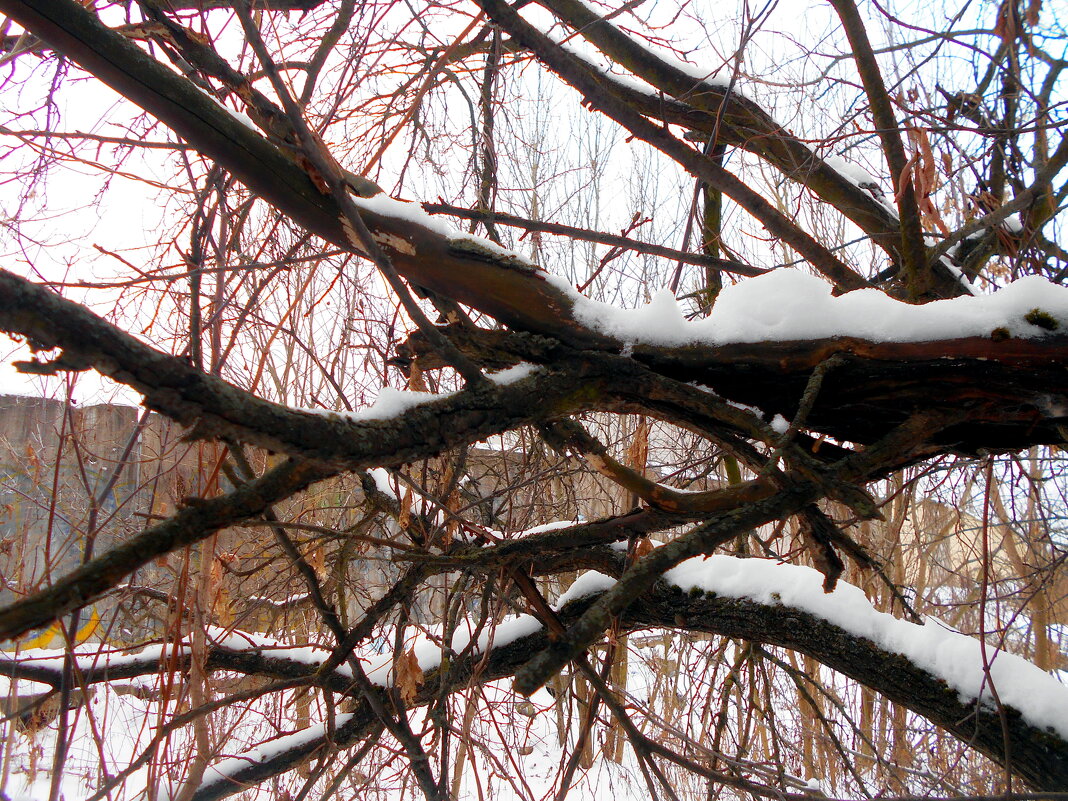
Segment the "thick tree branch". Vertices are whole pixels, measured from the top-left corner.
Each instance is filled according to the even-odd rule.
[[[193,428],[194,436],[229,438],[348,469],[395,466],[553,415],[574,413],[604,402],[605,396],[593,389],[614,379],[605,372],[600,380],[587,370],[593,363],[571,365],[574,376],[556,375],[554,371],[539,371],[532,380],[543,385],[534,390],[520,386],[524,382],[502,385],[493,384],[448,396],[414,407],[395,419],[362,419],[297,411],[252,395],[179,359],[152,348],[76,304],[6,271],[0,271],[0,329],[26,337],[36,348],[63,348],[64,354],[48,364],[30,363],[29,369],[40,372],[92,367],[145,395],[145,405]],[[580,373],[592,392],[576,394],[575,388]]]
[[[805,428],[851,442],[872,443],[913,412],[937,409],[967,409],[968,419],[936,435],[936,442],[949,450],[972,454],[979,449],[1011,449],[1025,446],[1027,442],[1054,444],[1064,440],[1063,428],[1068,419],[1068,379],[1062,366],[1068,362],[1068,336],[1056,333],[1030,338],[1013,337],[995,329],[988,336],[920,342],[875,342],[846,336],[807,341],[778,341],[673,347],[632,344],[630,356],[657,375],[710,388],[721,398],[759,408],[769,420],[775,413],[792,420],[815,368],[838,355],[838,364],[825,380],[814,405],[806,417]],[[475,357],[500,369],[522,361],[549,364],[565,357],[558,343],[522,334],[452,326],[449,335]],[[417,360],[425,371],[440,366],[417,335],[397,348],[402,364]],[[646,411],[656,410],[658,393],[648,393],[641,404]]]
[[[937,677],[903,657],[813,615],[788,606],[700,593],[687,593],[661,583],[635,600],[619,618],[621,632],[653,628],[710,633],[782,647],[804,653],[922,716],[998,762],[1003,758],[1001,718],[996,710],[961,701],[959,694]],[[533,654],[549,645],[545,630],[482,654],[453,657],[446,676],[429,670],[415,705],[435,701],[443,686],[448,693],[468,688],[472,680],[482,683],[509,677]],[[1015,709],[1004,710],[1014,745],[1012,770],[1037,789],[1057,791],[1068,784],[1068,743],[1056,734],[1028,723]],[[227,778],[204,784],[195,797],[201,801],[222,798],[295,768],[326,743],[326,734],[279,751],[271,760],[248,763]],[[207,659],[208,668],[285,680],[316,677],[317,666],[263,650],[236,650],[215,646]],[[120,669],[88,661],[84,673],[86,685],[159,672],[159,659],[124,660]],[[331,741],[341,749],[359,743],[376,721],[366,701],[361,701],[348,719],[334,731]],[[51,667],[37,660],[22,664],[8,657],[0,661],[0,674],[53,684],[59,681],[61,659]],[[564,624],[572,623],[603,596],[594,595],[570,603],[556,614]],[[317,680],[343,694],[352,692],[351,680],[338,674],[320,675]]]

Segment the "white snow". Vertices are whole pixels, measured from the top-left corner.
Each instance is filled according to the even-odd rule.
[[[560,520],[538,525],[514,534],[512,538],[520,538],[570,527],[579,524],[582,520]],[[499,534],[502,532],[495,532]]]
[[[1024,230],[1024,226],[1018,213],[1012,213],[1005,218],[1002,222],[1003,228],[1010,233],[1020,235]]]
[[[875,610],[859,587],[840,581],[833,594],[822,591],[823,575],[811,568],[760,559],[744,559],[722,555],[689,559],[666,573],[664,579],[685,591],[696,589],[722,596],[794,608],[822,619],[891,652],[905,656],[912,663],[946,682],[965,704],[977,699],[986,707],[993,708],[992,682],[1002,703],[1018,710],[1031,725],[1050,728],[1063,737],[1068,737],[1068,687],[1023,658],[988,646],[989,677],[984,669],[981,642],[935,623],[920,626]]]
[[[383,468],[373,468],[367,472],[374,482],[378,491],[396,500],[400,500],[391,480],[388,471]]]
[[[864,169],[853,162],[849,161],[842,157],[834,154],[822,156],[823,161],[829,166],[853,184],[874,193],[882,194],[882,188],[879,181]]]
[[[380,193],[368,198],[353,196],[351,199],[358,209],[368,211],[383,216],[409,223],[413,223],[447,238],[451,238],[459,235],[459,231],[445,219],[431,215],[424,211],[418,203],[402,201],[390,197],[384,193]]]
[[[240,756],[225,758],[209,766],[205,771],[201,787],[209,786],[229,781],[243,769],[251,765],[265,762],[284,752],[321,739],[327,735],[328,722],[324,721],[292,733],[280,736],[251,748]],[[350,713],[335,715],[334,728],[340,728],[354,716]],[[170,797],[160,793],[159,798]]]
[[[489,373],[488,378],[500,386],[505,386],[516,383],[521,380],[533,374],[540,368],[535,365],[526,362],[522,362],[507,369]]]
[[[968,293],[974,296],[978,296],[981,294],[977,287],[965,275],[961,269],[954,264],[947,256],[944,255],[939,258],[943,265],[957,280]]]
[[[421,404],[446,398],[456,393],[446,393],[438,394],[427,392],[398,390],[390,387],[383,387],[374,403],[369,406],[351,413],[350,419],[359,420],[386,420],[391,419]]]
[[[473,249],[491,254],[503,261],[534,269],[539,269],[519,252],[503,247],[486,238],[461,232],[445,219],[428,213],[418,203],[393,199],[383,192],[367,198],[353,195],[351,199],[359,210],[369,212],[411,225],[417,225],[447,239],[451,245]],[[376,241],[406,252],[415,253],[414,245],[408,240],[401,241],[397,236],[391,235],[382,238],[376,235]]]
[[[880,181],[857,164],[835,154],[821,155],[812,150],[816,158],[821,159],[830,167],[851,183],[864,190],[896,218],[898,217],[898,209],[887,196]]]
[[[709,318],[688,321],[676,300],[667,289],[660,290],[644,308],[625,310],[580,296],[567,281],[557,278],[548,279],[573,299],[575,317],[590,328],[627,343],[677,347],[690,344],[720,345],[750,342],[803,340],[836,337],[854,337],[877,342],[916,342],[989,335],[1000,327],[1017,337],[1042,337],[1050,332],[1025,321],[1024,315],[1037,308],[1064,324],[1068,323],[1068,290],[1037,276],[1022,277],[994,294],[958,298],[917,305],[897,301],[876,289],[862,289],[834,297],[830,283],[797,269],[781,268],[764,275],[747,279],[724,289]]]
[[[616,584],[616,578],[594,571],[587,571],[576,578],[567,590],[559,596],[555,607],[561,608],[571,601],[608,590]]]
[[[250,603],[262,605],[278,609],[284,609],[306,602],[309,596],[306,594],[296,594],[279,600],[273,599],[268,596],[254,595],[250,595],[247,599]]]
[[[75,664],[78,670],[85,672],[93,669],[127,667],[138,664],[156,663],[177,656],[180,648],[182,653],[188,653],[188,648],[184,646],[162,645],[151,645],[134,652],[127,652],[116,650],[101,650],[99,643],[85,643],[74,648]],[[66,651],[61,649],[28,649],[15,653],[0,651],[0,659],[25,666],[51,669],[57,672],[61,671]]]
[[[434,393],[418,391],[400,390],[386,386],[381,388],[375,401],[369,405],[351,412],[328,410],[317,408],[297,408],[298,411],[337,420],[358,422],[363,421],[380,421],[393,419],[406,412],[422,404],[444,399],[456,394],[456,392]]]

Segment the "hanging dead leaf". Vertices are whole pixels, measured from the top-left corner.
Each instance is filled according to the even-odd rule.
[[[412,503],[413,502],[412,495],[410,488],[406,488],[402,496],[400,503],[400,508],[397,522],[402,530],[406,530],[410,524]]]
[[[1030,0],[1025,13],[1025,19],[1029,27],[1034,27],[1038,25],[1041,6],[1041,0]]]
[[[626,464],[640,473],[644,474],[647,465],[648,455],[649,424],[647,418],[641,417],[638,422],[636,429],[627,449],[626,458]]]
[[[209,594],[211,609],[218,625],[225,627],[230,625],[232,619],[230,597],[224,581],[225,565],[225,555],[217,555],[211,566],[209,581]]]
[[[931,198],[939,187],[935,156],[926,130],[913,126],[908,128],[908,137],[914,149],[913,155],[909,162],[914,165],[911,174],[915,198],[918,209],[925,222],[936,227],[946,235],[950,234],[949,229]]]
[[[917,154],[914,154],[906,163],[897,179],[897,185],[895,189],[895,202],[900,203],[905,193],[907,187],[912,183],[913,175],[918,158]]]
[[[813,565],[824,577],[823,588],[826,593],[834,592],[838,579],[844,570],[844,564],[832,544],[834,523],[818,508],[813,507],[806,510],[799,516],[800,530],[813,561]]]
[[[316,543],[309,551],[307,557],[308,562],[315,572],[320,581],[324,580],[327,575],[325,553],[324,549],[320,543]]]
[[[413,360],[409,368],[408,385],[409,390],[414,391],[427,392],[428,388],[424,377],[424,373],[417,360]]]
[[[409,649],[395,661],[396,685],[405,704],[410,704],[416,697],[424,679],[424,675],[413,647]]]
[[[1011,44],[1016,38],[1019,32],[1017,26],[1017,16],[1015,0],[1004,0],[999,9],[994,28],[994,32],[1004,43]]]

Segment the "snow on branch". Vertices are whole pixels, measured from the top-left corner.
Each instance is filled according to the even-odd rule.
[[[1068,688],[1022,658],[988,645],[984,659],[979,642],[930,619],[923,627],[875,610],[859,588],[841,581],[833,593],[822,592],[822,576],[813,569],[758,559],[717,556],[688,560],[667,573],[659,585],[628,608],[620,621],[624,629],[679,628],[739,637],[798,650],[884,694],[976,746],[994,760],[1003,759],[1001,711],[1013,733],[1013,764],[1037,787],[1056,790],[1068,777]],[[221,798],[290,769],[329,742],[341,748],[357,743],[375,720],[363,700],[352,713],[278,737],[215,763],[197,794],[197,799]],[[454,692],[467,687],[477,664],[480,683],[506,678],[547,643],[546,630],[530,615],[507,619],[480,632],[476,624],[462,626],[452,641],[448,690]],[[291,645],[256,634],[212,629],[208,668],[273,676],[313,675],[331,652],[316,645]],[[88,683],[156,673],[169,658],[166,647],[154,646],[135,653],[79,653],[77,659]],[[410,635],[403,648],[413,650],[426,677],[412,705],[426,704],[439,694],[440,632],[430,629]],[[614,578],[591,570],[579,577],[555,605],[562,622],[573,621],[616,582]],[[62,655],[36,653],[24,658],[3,657],[0,673],[55,684],[62,668]],[[385,688],[392,684],[393,654],[358,653],[375,685]],[[345,693],[344,666],[330,685]],[[1003,710],[994,707],[992,685],[1000,698]]]
[[[690,321],[670,291],[661,289],[643,309],[625,310],[581,296],[561,280],[557,284],[572,295],[576,317],[592,329],[625,343],[667,346],[704,345],[715,346],[738,343],[814,340],[835,337],[851,337],[874,342],[923,342],[971,337],[1006,338],[1040,338],[1068,325],[1068,289],[1038,276],[1022,277],[994,294],[956,298],[917,305],[901,302],[876,289],[863,289],[835,296],[831,285],[822,279],[796,269],[780,268],[764,275],[743,280],[724,289],[709,317]]]
[[[984,659],[980,640],[963,634],[930,617],[923,627],[876,610],[859,587],[840,581],[832,593],[823,592],[823,575],[812,568],[762,559],[746,559],[722,555],[690,559],[664,574],[665,581],[685,592],[698,592],[803,611],[839,628],[853,637],[866,639],[887,652],[902,655],[918,669],[927,672],[956,692],[962,705],[978,704],[989,711],[996,711],[995,692],[1003,704],[1019,712],[1030,725],[1055,732],[1057,736],[1068,741],[1068,688],[1054,677],[1021,657],[990,646]]]

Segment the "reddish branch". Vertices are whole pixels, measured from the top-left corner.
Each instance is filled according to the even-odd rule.
[[[686,252],[655,244],[568,225],[525,218],[497,211],[484,211],[459,207],[448,204],[423,202],[421,207],[430,214],[442,214],[470,220],[484,221],[522,228],[527,231],[535,231],[553,234],[581,241],[588,241],[701,266],[712,267],[738,275],[749,276],[762,275],[768,271],[737,261],[715,258],[699,253]]]
[[[370,252],[369,241],[383,242],[398,273],[413,283],[486,313],[514,331],[444,328],[440,333],[483,369],[528,361],[541,367],[522,381],[501,385],[487,381],[384,420],[362,420],[294,411],[255,396],[145,344],[86,310],[32,283],[0,271],[0,328],[60,355],[28,366],[39,373],[94,368],[144,393],[145,405],[193,427],[193,436],[226,438],[284,452],[295,458],[227,494],[194,503],[34,595],[0,611],[0,636],[9,637],[83,606],[149,560],[253,516],[268,514],[271,505],[340,470],[399,465],[525,425],[542,423],[655,508],[485,549],[463,549],[426,559],[373,611],[384,615],[436,571],[452,569],[557,571],[616,562],[617,586],[598,598],[568,607],[553,642],[538,634],[494,651],[482,662],[471,656],[454,661],[448,675],[427,677],[418,704],[467,686],[479,661],[479,682],[517,674],[519,688],[530,692],[570,659],[576,659],[614,623],[623,629],[682,626],[800,650],[918,712],[999,760],[1003,730],[1012,734],[1012,769],[1041,789],[1068,786],[1068,743],[1021,720],[962,705],[945,686],[907,661],[796,610],[699,596],[682,597],[659,582],[665,569],[768,521],[794,514],[822,497],[843,501],[864,517],[875,512],[860,485],[924,456],[1063,442],[1068,413],[1068,337],[1046,333],[1029,340],[1001,333],[941,342],[879,343],[847,338],[671,348],[627,345],[590,329],[575,319],[569,298],[536,269],[458,244],[424,225],[371,211],[352,212],[338,176],[323,181],[333,161],[294,158],[292,134],[307,134],[299,118],[285,119],[220,59],[208,69],[252,105],[268,137],[251,130],[216,102],[70,0],[0,0],[0,10],[152,114],[307,230],[352,252]],[[497,0],[479,0],[492,19],[618,123],[739,203],[844,290],[866,285],[859,274],[737,178],[671,133],[641,100],[616,87],[605,92],[592,70],[525,23],[512,7]],[[581,431],[552,419],[590,410],[645,414],[694,431],[728,449],[760,475],[751,482],[692,496],[664,491],[615,460]],[[600,48],[666,93],[664,120],[686,120],[707,133],[723,130],[796,177],[814,157],[748,105],[653,58],[574,0],[544,2]],[[234,777],[200,787],[196,798],[218,798],[290,769],[327,744],[325,736],[242,767]],[[317,680],[357,700],[357,713],[329,735],[332,746],[351,746],[384,718],[368,685],[356,689],[329,670]],[[312,666],[216,648],[208,667],[287,679],[311,679]],[[696,520],[693,530],[625,567],[599,544],[645,533]],[[811,181],[840,208],[851,205],[843,180],[820,162]],[[883,244],[895,223],[858,194],[856,212]],[[918,223],[904,220],[905,261],[921,291]],[[338,640],[337,663],[367,634],[378,618],[346,631],[332,618]],[[424,342],[438,332],[424,332],[409,343],[401,357],[429,369],[436,365]],[[881,128],[888,125],[885,88],[864,78]],[[49,682],[46,671],[5,662],[7,672]],[[777,436],[765,419],[775,412],[794,422],[785,437]],[[213,54],[190,37],[182,46],[206,64]],[[902,151],[887,139],[892,171],[900,177]],[[365,223],[368,231],[354,243],[345,226]],[[89,670],[86,682],[111,680],[119,674]],[[814,437],[831,437],[845,444],[816,447]],[[137,662],[124,669],[154,671],[159,666]],[[864,74],[870,46],[858,54]],[[183,30],[168,22],[177,42]]]
[[[604,93],[599,82],[591,76],[585,65],[528,23],[510,6],[499,0],[479,0],[479,4],[490,18],[535,54],[539,60],[582,94],[587,104],[621,125],[633,135],[669,156],[690,173],[731,198],[762,224],[772,234],[788,244],[840,289],[851,290],[867,286],[867,282],[826,247],[801,228],[745,183],[711,159],[675,137],[665,128],[651,121]]]

